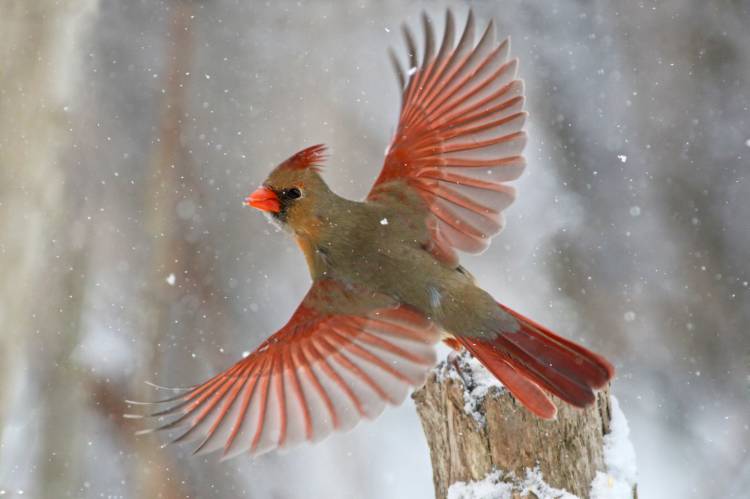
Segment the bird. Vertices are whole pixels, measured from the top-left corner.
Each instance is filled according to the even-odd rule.
[[[482,364],[533,414],[544,419],[554,419],[557,409],[549,394],[577,408],[593,404],[596,392],[614,377],[613,365],[603,357],[496,301],[459,262],[459,253],[481,253],[504,226],[503,212],[515,199],[515,189],[507,183],[517,179],[525,168],[523,150],[527,141],[524,84],[517,76],[518,58],[510,58],[510,39],[496,41],[493,21],[477,36],[475,17],[470,10],[460,31],[451,10],[446,11],[442,38],[438,45],[430,18],[423,12],[421,55],[409,26],[402,26],[408,56],[406,72],[394,50],[388,51],[402,95],[400,117],[377,179],[363,202],[346,199],[333,192],[322,177],[328,149],[321,144],[305,148],[279,164],[245,201],[293,237],[306,259],[312,285],[286,325],[225,371],[174,396],[152,403],[164,408],[149,414],[162,424],[140,431],[181,430],[173,442],[197,441],[196,454],[221,450],[223,459],[242,454],[256,455],[323,439],[333,432],[352,429],[360,420],[376,418],[386,406],[401,404],[409,390],[422,385],[436,362],[436,345],[441,341],[455,349],[465,349]]]

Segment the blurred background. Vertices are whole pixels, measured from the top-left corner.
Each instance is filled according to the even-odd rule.
[[[739,0],[680,0],[625,2],[554,0],[452,2],[180,0],[2,0],[0,10],[0,491],[5,497],[178,498],[188,497],[307,498],[432,498],[428,450],[411,401],[344,435],[285,454],[218,462],[217,456],[191,457],[191,447],[161,447],[161,436],[133,437],[141,422],[123,419],[126,398],[148,400],[164,395],[143,382],[187,386],[227,367],[285,322],[310,284],[303,257],[290,239],[241,203],[275,164],[305,146],[325,141],[333,151],[324,176],[339,194],[362,199],[377,174],[398,114],[399,93],[386,56],[386,46],[402,47],[398,25],[405,20],[416,26],[420,9],[431,13],[440,32],[447,4],[462,23],[470,6],[482,25],[494,17],[500,32],[511,35],[526,83],[530,115],[527,173],[517,183],[519,199],[508,211],[508,226],[484,255],[463,261],[497,299],[610,357],[619,369],[613,389],[630,423],[639,464],[640,497],[745,497],[750,486],[750,70],[750,3]]]

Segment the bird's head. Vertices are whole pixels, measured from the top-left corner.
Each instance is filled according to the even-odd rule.
[[[296,232],[309,228],[319,206],[321,202],[330,191],[320,175],[319,170],[325,157],[325,145],[319,144],[300,151],[281,163],[272,171],[263,184],[245,199],[245,205],[253,207],[262,211],[283,228],[288,228]]]

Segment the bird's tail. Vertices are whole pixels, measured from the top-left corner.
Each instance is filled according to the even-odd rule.
[[[571,341],[557,335],[540,325],[503,305],[498,305],[517,320],[519,327],[516,331],[500,331],[494,339],[457,336],[458,341],[505,385],[517,399],[532,412],[541,418],[550,419],[555,417],[556,407],[545,394],[545,390],[576,407],[585,407],[595,401],[594,390],[601,388],[614,376],[614,367],[603,357]]]

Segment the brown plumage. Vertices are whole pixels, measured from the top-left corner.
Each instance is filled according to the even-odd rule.
[[[521,154],[526,141],[523,84],[516,77],[517,59],[508,60],[509,40],[496,44],[492,22],[474,45],[474,22],[471,12],[457,43],[453,15],[447,12],[443,40],[436,49],[431,22],[423,16],[425,40],[420,62],[410,30],[404,30],[409,52],[409,71],[405,74],[393,56],[404,94],[400,120],[379,176],[365,202],[350,201],[332,193],[320,175],[325,146],[308,147],[281,163],[245,202],[261,210],[293,235],[306,257],[313,286],[286,326],[229,370],[164,403],[173,404],[153,415],[172,418],[158,429],[185,428],[177,440],[200,439],[199,451],[223,448],[226,457],[246,450],[253,454],[322,438],[332,431],[350,428],[360,419],[376,417],[386,404],[400,404],[409,388],[421,384],[435,360],[434,343],[443,338],[470,351],[532,412],[544,418],[554,417],[556,409],[544,392],[548,392],[579,408],[594,401],[594,392],[613,377],[613,367],[603,358],[498,303],[459,265],[456,251],[482,252],[503,226],[502,210],[513,201],[516,191],[505,183],[521,175],[525,164]]]

